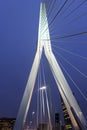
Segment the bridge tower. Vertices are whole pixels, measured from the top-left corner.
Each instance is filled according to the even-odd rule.
[[[55,57],[55,56],[52,51],[51,42],[50,40],[48,41],[45,39],[50,39],[50,36],[48,24],[47,16],[46,12],[45,3],[42,2],[40,6],[40,13],[39,24],[38,39],[37,48],[34,60],[30,73],[25,90],[22,100],[17,117],[16,122],[14,128],[14,130],[22,130],[25,122],[26,120],[26,118],[30,105],[33,92],[36,79],[40,62],[43,50],[44,52],[49,64],[53,75],[56,83],[58,87],[58,89],[65,104],[71,120],[73,125],[75,129],[75,130],[79,130],[79,127],[72,112],[72,108],[76,115],[79,120],[80,124],[82,128],[82,130],[87,130],[87,123],[85,118],[74,96],[67,81],[66,80],[60,67]]]

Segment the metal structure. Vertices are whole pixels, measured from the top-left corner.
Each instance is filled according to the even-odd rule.
[[[38,34],[38,41],[37,48],[34,60],[29,77],[25,90],[22,101],[20,107],[17,117],[16,122],[14,128],[14,130],[22,130],[25,122],[26,121],[26,117],[29,109],[32,96],[32,95],[34,88],[35,82],[37,75],[40,62],[42,54],[42,51],[44,51],[49,64],[53,75],[55,80],[58,87],[58,89],[65,104],[67,109],[73,125],[75,129],[75,130],[79,130],[79,127],[72,112],[71,108],[72,108],[76,115],[79,120],[82,130],[87,130],[87,123],[85,118],[74,96],[70,88],[68,83],[67,82],[59,65],[52,51],[51,44],[51,40],[47,41],[44,39],[50,39],[49,29],[48,24],[45,5],[44,3],[41,3],[40,10],[39,31]],[[45,30],[45,34],[44,32]]]

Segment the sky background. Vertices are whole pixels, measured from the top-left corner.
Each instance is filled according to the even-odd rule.
[[[40,0],[0,0],[0,117],[16,117],[27,81],[33,61],[36,49],[38,34],[39,15],[40,7]],[[74,1],[76,0],[71,0],[66,4],[53,23],[50,27],[50,31],[51,39],[53,39],[52,44],[53,51],[65,75],[78,102],[82,110],[86,117],[87,119],[87,102],[79,92],[64,71],[61,65],[62,64],[67,71],[71,76],[74,81],[75,81],[82,93],[87,97],[87,76],[86,78],[87,72],[87,34],[82,35],[74,37],[66,38],[55,39],[55,37],[59,37],[63,36],[70,35],[87,31],[87,2],[86,2],[80,6],[79,6],[82,1],[83,0]],[[54,81],[53,76],[51,76],[50,68],[49,67],[46,60],[43,54],[43,64],[47,81],[46,82],[48,86],[51,86],[51,91],[49,95],[51,95],[52,99],[56,101],[54,107],[54,112],[61,111],[60,108],[61,108],[58,94],[56,85]],[[53,18],[58,10],[64,2],[64,0],[56,0],[55,5],[52,10],[47,8],[51,7],[53,0],[49,0],[52,2],[49,4],[48,0],[46,2],[46,3],[48,18],[48,22],[50,23]],[[65,61],[66,59],[83,73],[82,74],[78,72],[72,66]],[[32,99],[31,109],[35,111],[34,107],[35,103],[35,99],[36,98]],[[37,92],[37,88],[36,86],[35,89],[34,96],[35,96]],[[68,53],[62,49],[65,49],[69,51]],[[74,52],[74,55],[71,55],[70,52]],[[85,58],[81,58],[80,56],[86,57]],[[63,58],[61,56],[62,54]],[[36,85],[37,86],[37,82]]]

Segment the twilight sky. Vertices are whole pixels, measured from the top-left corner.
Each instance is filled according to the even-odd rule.
[[[19,107],[23,94],[27,81],[28,77],[33,61],[36,49],[36,45],[38,36],[39,12],[40,6],[40,0],[0,0],[0,117],[16,117]],[[53,51],[64,73],[79,104],[87,119],[87,99],[86,101],[87,93],[87,38],[87,1],[83,2],[82,0],[72,0],[67,2],[53,22],[50,27],[50,33],[52,41],[52,45]],[[60,104],[59,97],[57,94],[57,89],[53,76],[48,76],[51,75],[50,69],[48,65],[46,60],[43,54],[43,65],[45,70],[46,80],[47,85],[51,84],[52,88],[51,92],[54,92],[51,94],[53,99],[51,100],[57,99],[55,105],[54,111],[60,111]],[[54,0],[45,0],[46,2],[48,15],[48,19],[49,23],[50,23],[64,2],[64,0],[55,0],[55,4],[54,2],[53,4]],[[33,100],[31,105],[32,110],[34,110],[34,103],[35,105],[34,99],[31,100]],[[74,85],[73,83],[70,79],[66,72],[67,71],[72,78],[74,82]],[[35,88],[34,96],[36,95],[37,87],[36,89],[37,84],[37,82]],[[49,5],[49,1],[51,2]],[[76,36],[74,35],[77,34]],[[58,101],[58,106],[57,104]]]

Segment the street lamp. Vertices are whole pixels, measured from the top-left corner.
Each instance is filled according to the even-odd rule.
[[[32,114],[33,115],[36,113],[33,111]]]
[[[42,86],[39,88],[40,92],[40,112],[41,116],[40,119],[41,117],[41,121],[42,123],[44,119],[45,121],[45,100],[44,102],[45,98],[44,96],[46,95],[44,95],[46,92],[46,86],[44,86],[46,85]],[[45,92],[45,93],[44,94],[44,92]]]
[[[49,121],[49,129],[52,130],[51,118],[50,113],[49,104],[48,100],[47,91],[46,92],[47,87],[45,85],[41,87],[40,88],[42,101],[41,99],[42,104],[41,102],[42,107],[42,111],[45,118],[45,104],[44,100],[46,100],[47,109]],[[45,91],[45,99],[44,96],[43,91],[44,93]]]
[[[41,88],[40,86],[40,90],[46,90],[46,86],[42,86]]]

